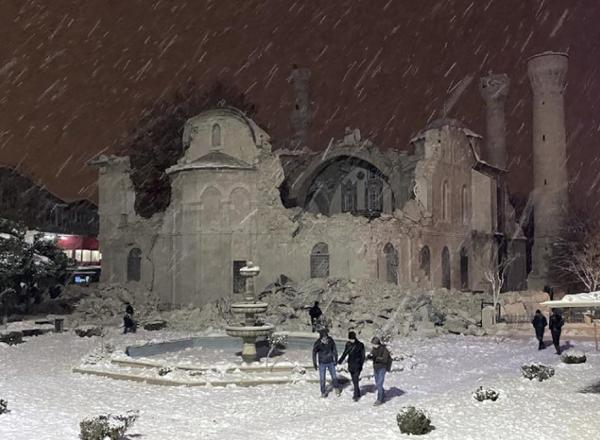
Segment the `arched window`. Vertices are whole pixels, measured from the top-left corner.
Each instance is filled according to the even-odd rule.
[[[365,198],[367,206],[367,210],[369,214],[373,214],[377,215],[383,211],[383,182],[379,174],[371,170],[370,169],[365,191],[366,191]]]
[[[348,181],[342,183],[342,212],[355,212],[357,208],[357,186],[356,182]]]
[[[221,128],[219,124],[214,124],[212,127],[212,141],[211,143],[213,147],[218,147],[222,145],[221,130]]]
[[[421,249],[420,254],[420,268],[424,273],[427,279],[430,279],[431,273],[431,259],[430,250],[428,246],[425,246]]]
[[[462,187],[461,196],[461,203],[462,221],[463,225],[467,225],[469,222],[469,218],[468,197],[468,193],[467,188],[464,184]]]
[[[469,289],[469,262],[467,249],[463,247],[460,252],[460,263],[461,285],[461,289],[465,290]]]
[[[442,214],[442,218],[445,222],[450,220],[450,193],[448,181],[444,181],[442,185],[442,210],[441,208]]]
[[[398,253],[394,246],[390,243],[387,243],[384,248],[384,252],[386,264],[386,281],[391,283],[398,284],[398,272],[399,260]]]
[[[138,248],[132,248],[129,252],[127,262],[127,281],[140,281],[141,277],[141,250]]]
[[[441,259],[442,273],[442,287],[449,289],[451,288],[451,275],[450,258],[450,254],[448,248],[444,246],[442,253]]]
[[[310,257],[310,273],[311,278],[327,278],[329,275],[329,257],[328,246],[326,243],[320,242],[315,245],[312,250]]]

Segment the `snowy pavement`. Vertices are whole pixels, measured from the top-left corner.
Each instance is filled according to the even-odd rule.
[[[367,393],[357,404],[351,400],[351,390],[347,387],[340,397],[319,398],[318,385],[302,383],[276,386],[211,388],[165,387],[75,374],[70,371],[87,354],[101,345],[100,338],[82,339],[70,334],[49,334],[28,339],[26,343],[16,346],[0,345],[0,398],[8,400],[10,412],[0,416],[0,440],[69,440],[78,438],[80,420],[106,412],[123,413],[129,410],[140,410],[140,416],[132,431],[144,440],[226,439],[233,440],[253,438],[276,439],[356,439],[375,440],[411,438],[400,433],[394,418],[399,408],[406,405],[417,405],[430,413],[435,430],[422,438],[431,439],[583,439],[600,437],[600,394],[580,393],[582,389],[600,381],[600,356],[589,342],[572,342],[575,347],[588,353],[588,363],[579,365],[562,365],[551,347],[538,353],[534,339],[519,340],[449,336],[421,340],[399,339],[391,346],[394,354],[406,353],[412,355],[409,369],[387,375],[386,384],[388,401],[382,406],[373,408],[374,390],[369,379],[360,382]],[[545,382],[531,382],[521,377],[520,366],[528,362],[540,362],[555,366],[557,375]],[[481,384],[501,392],[497,402],[478,402],[470,395]],[[121,343],[129,336],[112,336]]]

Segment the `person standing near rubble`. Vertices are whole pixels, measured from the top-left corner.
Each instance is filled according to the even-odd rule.
[[[556,354],[561,354],[560,343],[560,339],[562,328],[564,324],[564,320],[557,309],[552,309],[552,313],[549,320],[549,328],[551,332],[552,336],[553,343],[556,350]]]
[[[373,348],[367,358],[373,361],[374,378],[377,390],[377,399],[374,404],[376,406],[381,405],[384,401],[385,394],[384,389],[384,383],[386,372],[391,371],[392,359],[390,352],[384,344],[382,344],[380,338],[376,337],[372,337],[371,343]]]
[[[309,309],[309,314],[311,322],[312,331],[313,333],[317,331],[317,327],[319,320],[322,316],[322,312],[319,306],[319,302],[315,301],[313,306]]]
[[[539,342],[538,346],[538,350],[541,350],[545,348],[544,344],[543,339],[545,328],[547,326],[547,322],[546,318],[538,308],[535,313],[534,317],[532,320],[532,324],[535,330],[536,336]]]
[[[126,305],[125,314],[123,318],[124,322],[124,334],[129,333],[136,333],[137,328],[137,324],[133,317],[134,313],[134,310],[131,304],[127,303]]]
[[[319,339],[316,340],[313,346],[312,356],[314,368],[319,370],[320,387],[321,397],[326,398],[328,394],[326,387],[326,372],[329,371],[332,380],[332,384],[338,396],[341,394],[341,388],[338,383],[336,374],[337,354],[337,348],[335,342],[328,334],[327,330],[321,329],[319,332]]]
[[[359,400],[361,396],[359,385],[360,376],[365,359],[365,348],[363,343],[358,340],[354,331],[350,331],[348,334],[348,342],[347,342],[343,353],[338,362],[338,364],[342,364],[347,355],[348,359],[348,370],[350,373],[354,389],[353,399],[355,402]]]

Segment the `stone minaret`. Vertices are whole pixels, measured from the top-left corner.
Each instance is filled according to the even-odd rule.
[[[487,125],[486,148],[486,158],[490,164],[502,169],[506,169],[507,164],[506,155],[506,135],[505,112],[504,108],[509,89],[510,81],[506,74],[490,74],[480,79],[480,92],[486,104],[486,119]]]
[[[533,153],[534,187],[533,195],[535,223],[534,243],[532,257],[532,271],[529,282],[529,288],[539,288],[548,283],[548,256],[550,255],[552,242],[561,234],[567,210],[568,196],[568,185],[564,102],[568,57],[566,53],[544,52],[530,58],[528,62],[528,72],[533,92]]]
[[[308,139],[308,131],[311,124],[312,114],[310,95],[310,81],[311,73],[309,69],[305,68],[299,68],[294,65],[290,78],[292,84],[294,89],[294,107],[291,116],[291,124],[294,132],[293,137],[292,146],[297,147],[301,147],[305,146]]]

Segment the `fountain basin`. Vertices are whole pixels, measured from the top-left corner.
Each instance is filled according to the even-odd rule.
[[[274,325],[268,324],[258,326],[247,326],[241,325],[237,326],[233,325],[225,327],[225,331],[229,336],[246,338],[253,337],[269,336],[273,333],[275,329]]]
[[[235,303],[230,305],[230,311],[235,314],[253,314],[264,313],[268,307],[268,303]]]

